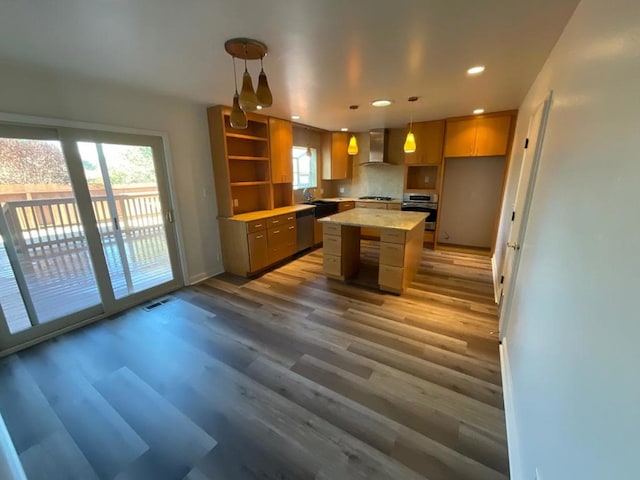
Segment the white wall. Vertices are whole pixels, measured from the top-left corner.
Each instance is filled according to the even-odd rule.
[[[207,127],[206,106],[170,97],[155,95],[148,92],[103,83],[98,80],[65,76],[0,61],[0,112],[58,118],[62,119],[103,124],[115,126],[160,131],[168,133],[178,214],[182,225],[182,234],[187,260],[187,275],[190,282],[202,279],[222,271],[222,264],[218,257],[219,248],[219,235],[216,217],[217,213]]]
[[[512,315],[507,332],[507,356],[512,375],[514,411],[507,413],[518,434],[509,441],[519,452],[521,470],[514,471],[513,479],[533,479],[536,466],[542,480],[639,479],[638,454],[640,450],[640,347],[640,311],[637,299],[640,275],[638,196],[640,187],[640,3],[636,0],[582,1],[521,107],[515,145],[522,145],[529,117],[551,88],[554,94],[514,296]],[[521,155],[516,151],[510,176],[507,202],[512,201]]]

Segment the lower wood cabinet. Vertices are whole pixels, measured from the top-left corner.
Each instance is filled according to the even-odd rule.
[[[295,213],[268,217],[257,220],[245,221],[229,218],[219,218],[224,268],[224,271],[242,276],[248,276],[261,271],[270,266],[291,256],[296,253],[297,229]]]
[[[265,231],[259,231],[254,233],[248,234],[248,240],[250,271],[258,271],[267,267],[270,262],[268,256],[267,239],[267,235]]]

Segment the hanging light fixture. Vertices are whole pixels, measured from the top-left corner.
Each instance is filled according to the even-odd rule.
[[[349,155],[357,155],[359,150],[358,149],[357,140],[354,134],[352,134],[350,139],[349,141],[348,148],[347,150]]]
[[[416,150],[416,143],[414,134],[412,131],[412,113],[410,119],[409,131],[407,134],[403,149],[405,153],[414,153]],[[419,97],[413,96],[408,98],[408,101],[412,103],[418,100]]]
[[[267,78],[262,67],[262,61],[268,50],[267,46],[262,42],[247,38],[234,38],[225,42],[225,49],[234,59],[234,80],[235,78],[235,58],[243,59],[245,64],[245,68],[242,81],[242,88],[237,100],[238,108],[244,112],[257,110],[258,106],[264,108],[272,105],[273,101],[271,92],[269,88]],[[258,81],[258,88],[256,93],[253,88],[253,83],[247,67],[247,60],[257,60],[261,59],[261,70]],[[234,95],[234,109],[236,100]],[[237,80],[236,82],[236,95],[237,93]]]
[[[256,95],[259,106],[263,108],[269,107],[273,104],[272,94],[269,87],[266,74],[265,74],[263,66],[263,57],[260,58],[261,66],[261,70],[259,75],[258,84],[256,91]]]
[[[230,116],[230,124],[232,128],[240,129],[244,129],[248,127],[247,118],[245,112],[240,108],[239,101],[239,95],[237,89],[237,81],[235,63],[235,57],[232,57],[233,61],[234,78],[235,92],[233,99],[233,103],[232,110]]]
[[[347,153],[350,155],[357,155],[359,151],[358,148],[357,140],[355,134],[352,133],[348,144]],[[357,105],[351,105],[348,107],[352,110],[357,110],[359,106]]]

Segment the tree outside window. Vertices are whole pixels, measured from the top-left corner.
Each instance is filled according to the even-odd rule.
[[[293,172],[293,189],[313,188],[317,188],[317,152],[315,148],[294,146],[292,150]]]

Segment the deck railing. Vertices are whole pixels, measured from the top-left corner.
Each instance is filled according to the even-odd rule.
[[[53,198],[51,199],[25,200],[5,202],[3,210],[17,247],[21,252],[44,252],[47,247],[58,247],[63,246],[70,248],[85,246],[85,239],[75,198]],[[115,194],[116,216],[111,212],[106,196],[93,196],[92,201],[93,209],[100,233],[104,240],[114,239],[115,230],[114,216],[117,217],[120,230],[127,236],[156,235],[163,225],[163,218],[159,195],[154,193],[140,194]]]

